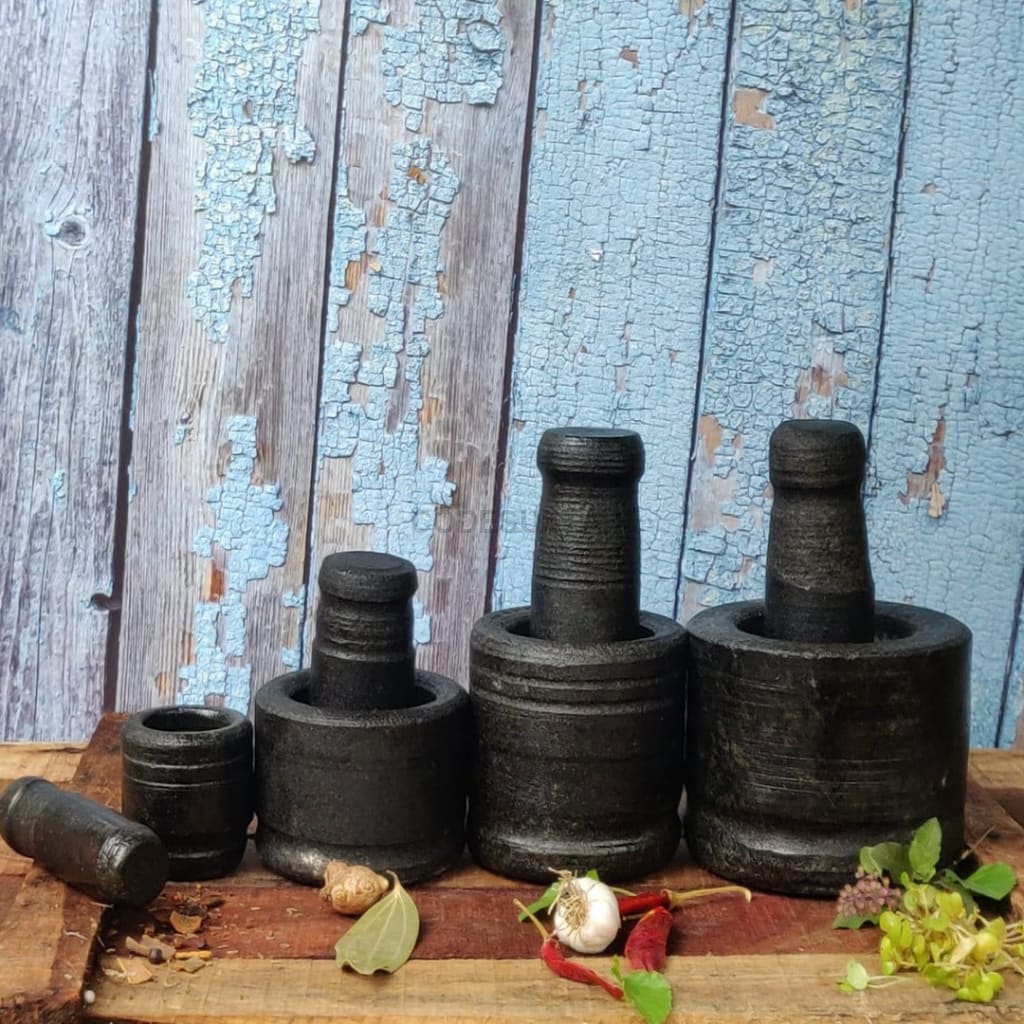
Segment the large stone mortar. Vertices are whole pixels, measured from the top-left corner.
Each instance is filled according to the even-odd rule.
[[[715,873],[760,888],[798,894],[832,895],[853,876],[861,846],[887,841],[906,842],[916,827],[934,815],[942,825],[944,860],[951,860],[962,848],[969,724],[970,631],[960,622],[937,611],[874,600],[859,493],[864,467],[864,441],[852,425],[803,421],[784,424],[773,434],[771,467],[778,498],[770,525],[767,600],[734,603],[702,611],[687,623],[687,796],[685,834],[693,858]]]
[[[673,620],[639,611],[639,527],[635,492],[643,466],[643,447],[637,434],[627,431],[567,428],[544,433],[537,457],[545,482],[538,522],[531,606],[492,613],[478,620],[471,634],[470,697],[474,728],[468,840],[471,853],[483,866],[505,875],[537,881],[550,881],[552,868],[576,870],[595,868],[608,880],[632,878],[662,868],[676,850],[681,832],[678,811],[682,783],[684,694],[682,668],[684,632]]]

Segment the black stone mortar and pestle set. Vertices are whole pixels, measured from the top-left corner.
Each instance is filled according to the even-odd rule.
[[[568,427],[545,431],[537,454],[543,481],[534,555],[531,605],[487,614],[472,628],[469,695],[450,679],[415,668],[411,602],[418,580],[411,562],[379,552],[345,552],[324,559],[311,666],[272,680],[255,693],[255,733],[245,717],[221,708],[153,708],[126,721],[122,734],[123,816],[38,779],[19,779],[0,795],[0,832],[12,847],[107,902],[147,903],[167,879],[200,880],[231,872],[241,861],[254,808],[257,852],[269,869],[298,882],[320,885],[329,859],[393,870],[408,884],[440,874],[460,858],[465,844],[481,866],[510,877],[548,882],[551,868],[598,871],[609,882],[639,877],[667,865],[680,845],[680,801],[686,786],[685,836],[692,857],[712,872],[755,888],[809,895],[833,895],[852,874],[862,845],[905,839],[925,818],[938,817],[947,861],[961,851],[968,742],[970,631],[939,612],[875,601],[860,494],[867,458],[857,427],[840,421],[790,420],[773,432],[769,455],[773,489],[764,601],[726,604],[694,615],[686,630],[672,619],[640,610],[639,481],[644,469],[644,444],[633,431]]]

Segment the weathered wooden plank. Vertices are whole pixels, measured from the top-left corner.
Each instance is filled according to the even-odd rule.
[[[67,886],[28,861],[17,888],[0,886],[12,896],[11,902],[0,904],[0,1019],[6,1024],[73,1024],[81,1019],[81,997],[104,907],[80,892]],[[78,761],[68,787],[108,806],[119,808],[120,772],[111,770],[119,761],[119,721],[108,716],[102,720]],[[67,765],[62,758],[40,753],[35,774],[51,767],[62,776]]]
[[[246,710],[252,688],[283,670],[297,646],[315,429],[318,349],[344,5],[318,3],[271,0],[255,6],[208,0],[200,4],[169,4],[160,15],[155,78],[159,134],[153,139],[140,319],[137,400],[134,412],[133,494],[129,509],[118,707],[127,708],[170,702],[225,703]]]
[[[762,595],[769,500],[768,439],[775,426],[786,417],[838,416],[868,427],[873,396],[908,47],[908,0],[822,4],[806,0],[782,6],[770,0],[738,0],[722,171],[722,197],[717,218],[694,463],[689,494],[681,590],[682,618],[706,606]]]
[[[298,973],[288,961],[268,959],[220,960],[191,976],[176,974],[174,987],[151,984],[128,986],[97,977],[95,1003],[86,1009],[85,1019],[156,1024],[303,1024],[338,1020],[409,1024],[436,1020],[459,1024],[503,1021],[516,1024],[549,1024],[555,1022],[618,1024],[630,1019],[630,1011],[596,988],[557,981],[538,959],[499,961],[479,960],[411,961],[392,976],[360,977],[327,961],[310,962]],[[982,1010],[951,1000],[947,991],[918,978],[852,995],[841,992],[836,982],[845,975],[846,954],[806,954],[784,956],[670,957],[664,973],[676,994],[671,1024],[833,1024],[837,1021],[895,1020],[928,1024],[946,1020],[978,1020]],[[1011,974],[993,1012],[1009,1020],[1024,1012],[1024,983]],[[610,957],[588,958],[588,964],[607,974]]]
[[[103,706],[110,598],[114,590],[114,519],[139,170],[150,3],[70,0],[57,5],[13,4],[5,13],[0,42],[0,89],[4,97],[4,126],[0,143],[0,205],[4,212],[0,236],[0,352],[5,366],[0,381],[0,470],[6,499],[0,504],[0,559],[5,567],[0,592],[0,739],[87,737]]]
[[[331,551],[369,547],[408,557],[420,571],[417,617],[418,664],[464,680],[469,628],[484,606],[491,515],[534,26],[533,5],[501,0],[399,0],[385,7],[354,5],[344,88],[344,142],[338,172],[328,324],[325,339],[312,569]]]
[[[1024,48],[1024,8],[1006,1],[988,5],[917,5],[904,160],[893,245],[894,259],[872,436],[869,527],[874,544],[874,572],[879,595],[945,610],[964,620],[973,630],[972,740],[976,745],[1012,741],[1021,706],[1020,675],[1016,673],[1004,714],[1002,706],[1009,643],[1015,626],[1015,600],[1024,563],[1024,361],[1019,356],[1024,327],[1024,270],[1018,252],[1024,221],[1019,176],[1024,157],[1024,138],[1017,113],[1024,98],[1019,56]]]
[[[518,326],[512,375],[510,421],[493,604],[504,608],[529,602],[534,526],[540,491],[535,449],[544,428],[565,424],[629,427],[642,433],[647,451],[647,472],[641,484],[644,608],[673,614],[689,450],[687,440],[696,386],[730,4],[714,0],[707,3],[546,3],[531,161]]]

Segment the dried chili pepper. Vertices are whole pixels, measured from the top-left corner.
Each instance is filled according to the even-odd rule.
[[[593,970],[577,962],[567,959],[562,952],[557,939],[550,935],[541,946],[541,959],[559,977],[584,984],[599,986],[615,999],[623,1000],[623,990]]]
[[[752,897],[750,891],[744,887],[735,885],[722,886],[682,891],[672,891],[665,889],[658,891],[625,895],[620,895],[618,900],[619,910],[622,917],[645,913],[657,907],[673,909],[691,900],[727,893],[742,893],[748,903]]]
[[[515,900],[517,907],[526,914],[542,935],[541,959],[552,972],[564,979],[584,984],[599,986],[615,999],[622,1000],[624,995],[622,989],[591,969],[577,962],[567,959],[563,953],[556,937],[548,933],[538,919],[520,901]]]
[[[672,925],[672,915],[665,907],[659,906],[645,913],[634,926],[624,947],[624,953],[627,961],[634,970],[655,971],[662,971],[666,965],[668,939]]]

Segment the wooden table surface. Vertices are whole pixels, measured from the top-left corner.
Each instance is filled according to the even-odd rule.
[[[515,922],[512,897],[534,898],[538,888],[498,878],[466,862],[437,881],[413,889],[423,924],[414,958],[393,976],[360,977],[335,967],[332,947],[348,924],[319,901],[315,890],[289,883],[263,870],[251,853],[234,876],[203,885],[170,885],[147,911],[109,911],[56,881],[0,843],[0,1020],[5,1024],[57,1024],[81,1020],[175,1024],[309,1024],[331,1021],[377,1021],[396,1024],[442,1019],[446,1022],[631,1022],[641,1018],[598,991],[556,979],[538,962],[536,932]],[[756,894],[750,904],[726,896],[677,911],[666,974],[674,991],[673,1024],[806,1024],[829,1021],[1024,1020],[1024,984],[1012,977],[992,1008],[954,1002],[951,993],[912,977],[885,989],[850,995],[841,993],[836,983],[851,956],[875,971],[878,932],[833,932],[829,902]],[[967,828],[972,839],[989,831],[978,850],[982,859],[1004,859],[1024,869],[1024,752],[973,751]],[[118,720],[109,718],[88,745],[0,745],[0,786],[24,774],[37,774],[119,806]],[[175,903],[185,897],[215,904],[202,933],[214,957],[195,975],[154,966],[152,982],[129,986],[105,974],[127,956],[125,939],[140,936],[147,925],[162,926]],[[716,881],[681,856],[664,872],[648,880],[652,885],[688,888]],[[605,970],[609,958],[593,958],[594,966]],[[93,991],[96,1000],[86,1005],[84,991]]]

